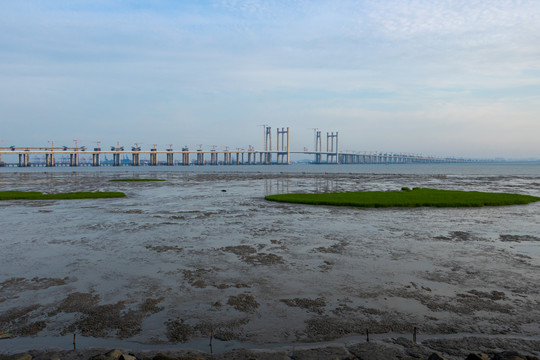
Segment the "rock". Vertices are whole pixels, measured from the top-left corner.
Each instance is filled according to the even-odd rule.
[[[346,360],[355,358],[342,346],[330,346],[332,347],[310,349],[302,350],[298,350],[293,352],[292,359],[297,360]]]
[[[489,355],[488,355],[484,353],[472,353],[467,356],[466,360],[489,360]]]
[[[211,359],[218,360],[290,360],[286,352],[262,352],[243,349],[234,349],[236,350],[222,354],[216,355]]]
[[[120,359],[120,357],[124,355],[122,351],[118,349],[113,349],[105,354],[108,358],[116,360]]]
[[[136,357],[132,355],[122,354],[119,359],[120,360],[137,360]]]
[[[159,353],[153,357],[153,360],[176,360],[176,358],[160,353]]]
[[[347,349],[353,354],[360,360],[376,360],[399,359],[405,359],[405,355],[403,351],[399,349],[394,345],[376,342],[367,342],[363,343],[355,344]]]
[[[432,353],[429,357],[428,360],[448,360],[447,358],[436,353]]]
[[[493,360],[527,360],[525,356],[523,356],[517,352],[515,351],[505,351],[494,355]]]
[[[159,353],[155,355],[152,359],[155,360],[205,360],[210,358],[205,355],[191,352],[192,351],[184,351],[180,352],[176,352],[167,354]],[[213,357],[211,357],[211,359],[216,359]],[[144,360],[144,357],[140,357],[143,358]],[[148,359],[147,356],[146,359]]]
[[[395,339],[395,344],[403,346],[405,354],[418,359],[425,359],[429,358],[429,356],[433,354],[433,350],[431,350],[424,346],[413,342],[412,341],[402,337]]]
[[[124,355],[122,351],[118,349],[114,349],[104,354],[99,354],[94,356],[89,359],[91,360],[120,360],[120,358]]]
[[[33,359],[32,355],[25,353],[17,353],[19,354],[7,355],[0,355],[0,360],[31,360]]]

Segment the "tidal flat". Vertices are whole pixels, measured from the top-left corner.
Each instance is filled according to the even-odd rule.
[[[0,189],[43,192],[124,191],[126,198],[11,202],[0,202],[2,229],[0,236],[0,330],[11,333],[12,339],[0,340],[7,351],[47,347],[71,334],[118,344],[196,347],[212,333],[216,343],[262,347],[343,341],[369,332],[377,337],[410,337],[415,326],[421,340],[432,341],[459,336],[487,336],[526,339],[540,334],[540,291],[537,284],[540,265],[540,203],[494,208],[413,208],[363,209],[276,203],[263,200],[265,195],[290,192],[399,190],[402,186],[475,191],[492,191],[540,195],[540,175],[337,174],[311,173],[159,173],[159,177],[168,181],[133,184],[108,181],[126,176],[125,172],[16,172],[0,174]]]

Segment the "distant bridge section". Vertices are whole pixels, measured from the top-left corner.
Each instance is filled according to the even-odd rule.
[[[248,149],[224,150],[205,150],[201,148],[197,150],[191,150],[186,146],[179,150],[175,150],[171,147],[167,149],[158,149],[154,146],[148,150],[143,150],[137,145],[126,150],[118,145],[107,150],[100,147],[89,149],[84,146],[64,147],[47,147],[43,148],[14,146],[0,148],[0,165],[21,167],[40,166],[50,167],[59,166],[122,166],[127,165],[136,166],[145,165],[154,166],[163,165],[167,166],[182,165],[256,165],[291,164],[291,154],[312,155],[314,164],[387,164],[471,162],[471,160],[427,156],[408,154],[353,152],[347,151],[339,152],[339,138],[337,132],[327,133],[327,144],[326,151],[322,151],[321,131],[315,131],[315,151],[290,151],[290,128],[278,128],[276,134],[276,150],[272,149],[271,128],[265,125],[264,134],[264,150],[256,150],[250,145]],[[13,155],[18,156],[18,162],[14,164],[8,164],[1,162],[1,155]],[[147,155],[148,161],[141,161],[141,155]],[[82,162],[80,157],[84,157],[86,161]],[[113,159],[105,160],[108,155]],[[63,159],[59,163],[56,159]]]

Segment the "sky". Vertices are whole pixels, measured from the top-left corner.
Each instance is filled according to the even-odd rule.
[[[142,148],[170,146],[211,149],[263,147],[263,124],[271,126],[275,144],[276,128],[290,127],[291,150],[314,149],[313,128],[323,133],[323,149],[326,132],[339,132],[340,150],[388,152],[478,158],[540,158],[540,0],[389,0],[369,1],[337,0],[327,1],[231,0],[201,1],[21,0],[0,0],[0,141],[0,146],[47,146],[53,139],[58,145],[73,146],[75,138],[88,147],[117,145],[131,146],[138,142]]]

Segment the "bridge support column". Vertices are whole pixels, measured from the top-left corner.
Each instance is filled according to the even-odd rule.
[[[149,165],[152,166],[157,166],[158,164],[156,149],[154,148],[155,149],[151,149]]]
[[[113,153],[113,166],[121,166],[121,154],[119,153]]]
[[[79,166],[79,155],[76,153],[72,153],[74,154],[70,154],[70,166],[74,167]]]
[[[338,131],[334,135],[334,132],[330,133],[327,133],[327,163],[334,163],[339,164],[339,158],[338,153],[339,155]]]
[[[55,166],[55,159],[53,154],[46,154],[45,157],[45,163],[46,167],[51,167]]]
[[[28,167],[29,165],[29,155],[27,154],[19,154],[19,167]]]
[[[204,165],[204,154],[200,148],[198,151],[197,149],[197,165]]]
[[[140,154],[138,152],[134,152],[132,155],[132,166],[140,166]]]
[[[188,147],[185,147],[181,150],[183,151],[182,156],[182,165],[186,166],[190,165],[189,151]]]
[[[100,158],[100,154],[98,153],[93,153],[92,156],[92,166],[100,166],[101,164]]]
[[[172,153],[172,149],[169,149],[167,155],[167,166],[173,166],[174,164],[174,154]]]
[[[289,147],[290,143],[289,136],[289,128],[287,127],[286,131],[285,128],[277,129],[277,158],[276,160],[278,164],[289,164],[289,151],[290,153]]]

